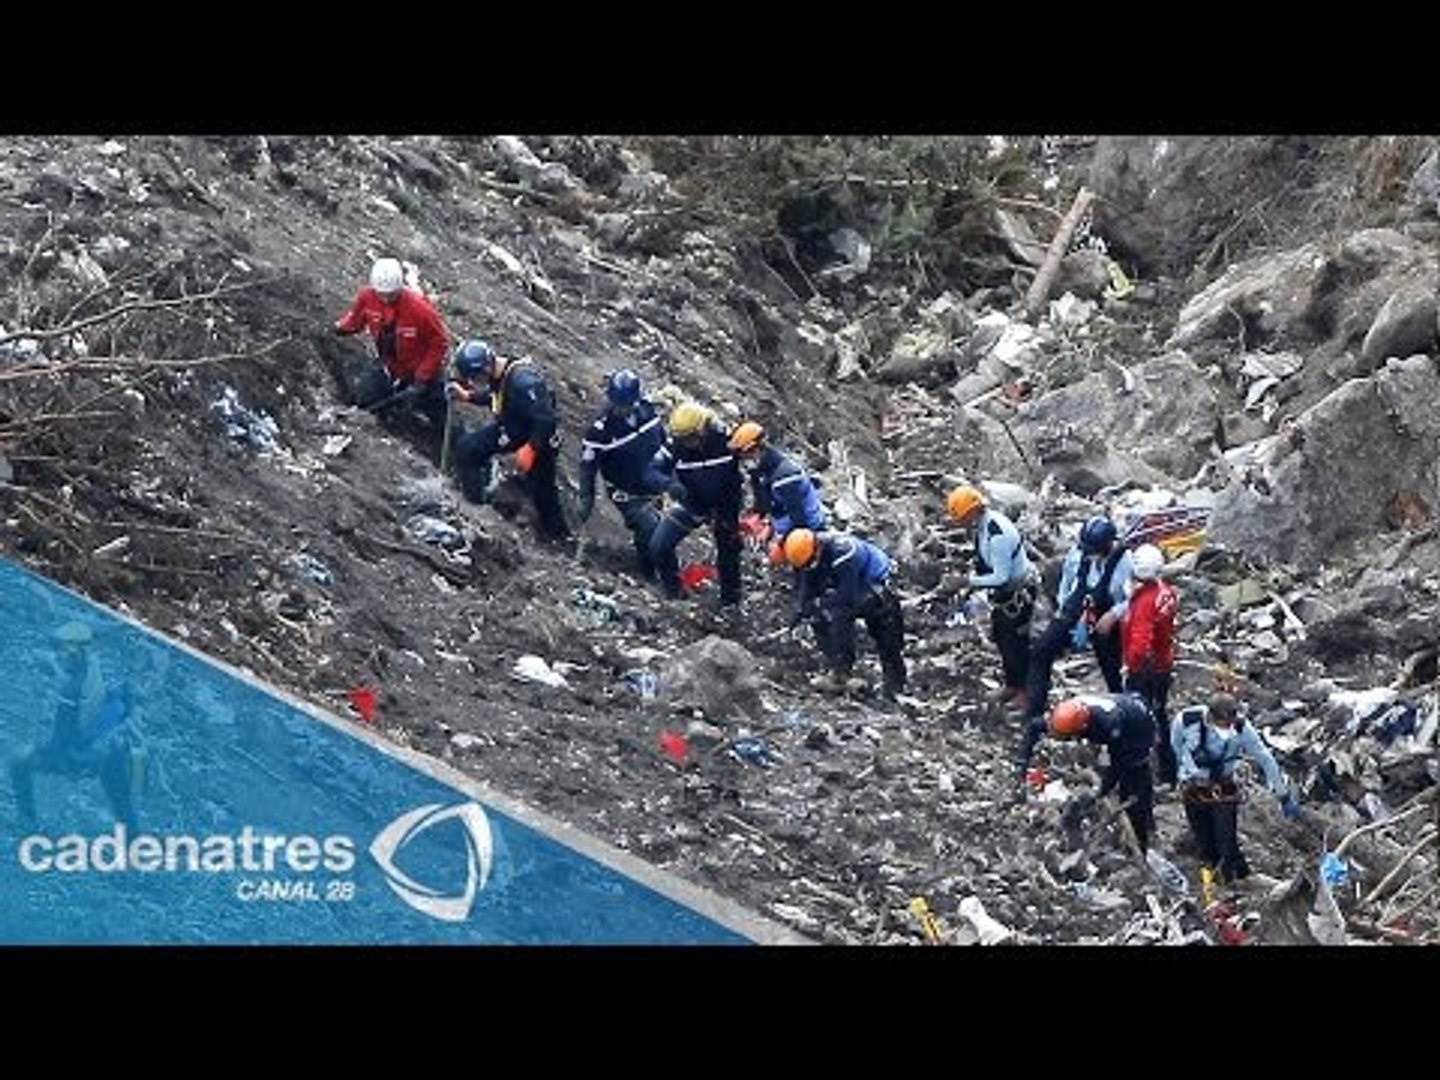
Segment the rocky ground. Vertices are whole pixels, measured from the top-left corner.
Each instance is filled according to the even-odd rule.
[[[925,900],[949,942],[1434,941],[1440,586],[1434,140],[1212,140],[1072,139],[1029,147],[1034,184],[985,216],[964,276],[872,251],[861,218],[800,243],[752,242],[702,203],[661,146],[605,139],[31,138],[0,140],[0,433],[4,552],[29,566],[324,706],[343,712],[351,687],[378,686],[383,730],[649,860],[832,943],[925,942],[912,900]],[[489,507],[466,506],[408,440],[344,404],[365,345],[327,332],[381,253],[413,261],[456,336],[479,336],[542,363],[561,397],[568,488],[580,429],[613,365],[764,423],[820,475],[832,509],[899,558],[913,683],[901,704],[811,692],[812,650],[784,629],[789,597],[759,552],[747,553],[744,625],[721,623],[706,593],[669,605],[629,574],[628,538],[603,503],[586,544],[556,549],[535,542],[525,506],[507,487]],[[1255,880],[1223,909],[1201,910],[1181,806],[1161,801],[1158,846],[1188,879],[1167,884],[1129,854],[1113,816],[1068,821],[1070,798],[1098,782],[1093,753],[1047,744],[1037,759],[1050,782],[1011,806],[1016,723],[984,704],[999,668],[977,612],[936,588],[964,551],[942,521],[943,493],[960,478],[987,482],[1052,568],[1086,515],[1184,503],[1209,513],[1206,545],[1171,564],[1184,604],[1177,704],[1233,677],[1306,804],[1292,823],[1256,785],[1241,820]],[[1101,194],[1088,243],[1067,257],[1053,302],[1027,321],[1019,303],[1080,181]],[[1056,690],[1100,685],[1083,656],[1060,666]],[[1148,228],[1133,203],[1144,190],[1156,223],[1189,214],[1190,229]],[[1338,847],[1350,879],[1333,890],[1317,866]],[[700,535],[681,553],[709,561]]]

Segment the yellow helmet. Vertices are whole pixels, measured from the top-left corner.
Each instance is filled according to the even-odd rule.
[[[786,535],[784,543],[784,554],[786,559],[794,569],[804,569],[814,560],[817,548],[817,538],[812,530],[804,528],[795,528]]]
[[[685,401],[674,408],[669,417],[669,429],[674,436],[684,438],[697,433],[712,420],[713,416],[710,410],[694,401]]]
[[[743,453],[759,448],[764,442],[765,434],[763,427],[759,423],[752,421],[745,421],[736,428],[729,439],[728,446],[732,451]]]
[[[976,487],[965,485],[956,488],[950,492],[947,498],[947,514],[956,521],[962,521],[969,517],[975,510],[985,506],[985,497]]]

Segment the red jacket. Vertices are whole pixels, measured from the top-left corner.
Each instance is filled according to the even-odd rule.
[[[1161,579],[1141,583],[1131,597],[1123,625],[1123,661],[1127,671],[1136,672],[1146,667],[1157,672],[1168,672],[1173,669],[1175,657],[1174,636],[1178,605],[1178,597],[1175,589]]]
[[[335,324],[339,332],[349,334],[368,329],[382,351],[381,359],[392,378],[429,383],[439,375],[448,351],[448,337],[437,311],[423,295],[408,288],[402,289],[393,304],[386,304],[372,287],[366,286],[360,290],[350,308]],[[393,349],[386,349],[386,329],[394,325]]]

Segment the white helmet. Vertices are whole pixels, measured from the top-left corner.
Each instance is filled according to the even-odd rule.
[[[1165,564],[1165,557],[1157,546],[1150,544],[1145,544],[1136,549],[1132,557],[1132,565],[1133,575],[1137,580],[1148,581],[1159,577]]]
[[[372,288],[381,293],[392,293],[397,292],[403,287],[404,279],[403,269],[399,260],[392,258],[379,258],[373,265],[370,277],[370,284]]]

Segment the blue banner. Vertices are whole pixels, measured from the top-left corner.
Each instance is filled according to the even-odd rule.
[[[201,943],[728,944],[787,939],[783,931],[709,894],[584,837],[557,840],[555,823],[428,760],[280,695],[10,563],[0,560],[4,687],[0,699],[0,943]]]

